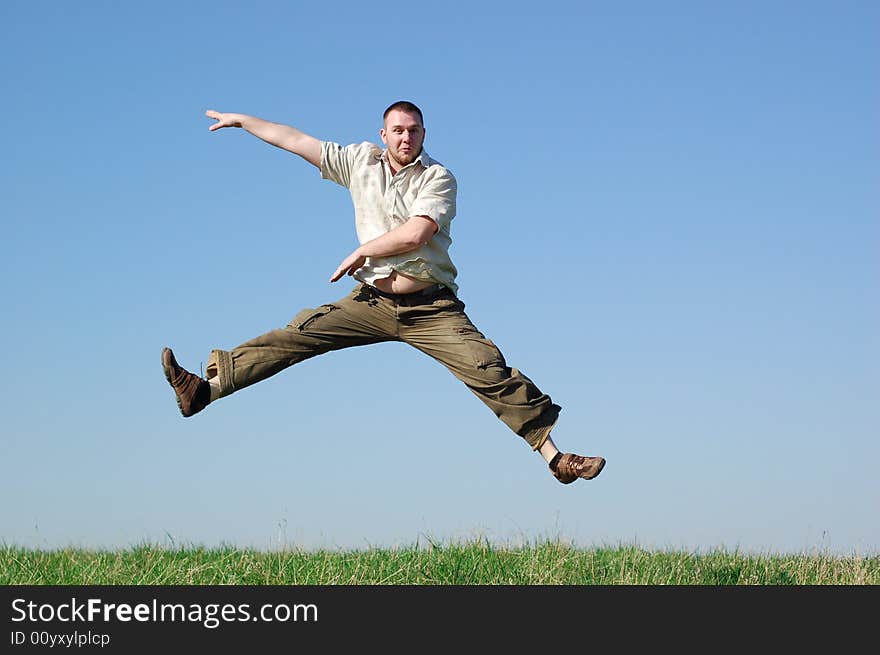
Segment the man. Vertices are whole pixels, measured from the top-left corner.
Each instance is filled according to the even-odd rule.
[[[501,351],[472,324],[457,296],[456,269],[449,256],[450,228],[456,209],[457,182],[451,172],[423,151],[425,132],[422,111],[410,101],[398,101],[385,110],[380,136],[385,148],[366,142],[344,146],[315,138],[295,128],[246,115],[209,110],[205,114],[216,121],[209,130],[238,127],[272,145],[298,155],[319,169],[321,176],[348,188],[354,201],[356,230],[360,246],[343,260],[331,276],[330,283],[349,275],[361,282],[348,295],[334,303],[300,311],[286,327],[270,331],[229,351],[212,350],[204,379],[180,367],[169,347],[162,350],[162,366],[184,417],[192,416],[214,401],[246,387],[310,357],[343,348],[394,340],[406,342],[442,363],[518,435],[543,456],[555,478],[566,485],[579,478],[592,479],[602,471],[605,459],[559,452],[549,436],[561,409],[525,375],[507,365]]]

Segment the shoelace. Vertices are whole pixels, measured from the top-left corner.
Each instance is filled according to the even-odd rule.
[[[575,474],[571,466],[571,457],[567,455],[563,455],[557,464],[556,476],[561,479],[568,478]]]

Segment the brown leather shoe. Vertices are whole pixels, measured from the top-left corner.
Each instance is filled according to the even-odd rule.
[[[605,464],[605,459],[601,457],[589,457],[581,456],[570,453],[562,454],[558,460],[554,471],[552,467],[551,470],[555,478],[564,484],[568,484],[579,478],[588,479],[595,478],[602,470]]]
[[[210,386],[208,382],[200,377],[183,369],[176,361],[171,348],[165,347],[162,352],[162,364],[165,376],[169,383],[175,391],[177,403],[181,412],[184,417],[190,417],[203,409],[210,403]]]

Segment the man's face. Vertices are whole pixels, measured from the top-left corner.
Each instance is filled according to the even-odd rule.
[[[383,142],[387,147],[389,157],[396,166],[400,168],[414,161],[421,153],[425,132],[418,115],[400,110],[392,110],[385,120],[384,127],[379,131]]]

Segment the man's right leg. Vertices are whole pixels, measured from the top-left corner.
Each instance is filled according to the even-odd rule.
[[[347,296],[334,303],[300,311],[284,328],[274,330],[246,342],[229,351],[221,350],[211,351],[206,372],[207,378],[219,388],[207,402],[200,402],[197,396],[204,393],[200,378],[180,368],[170,371],[166,364],[167,354],[163,350],[163,365],[168,379],[175,391],[183,416],[190,416],[201,410],[213,399],[226,396],[267,378],[296,363],[333,350],[396,339],[396,322],[387,309],[356,288]]]

